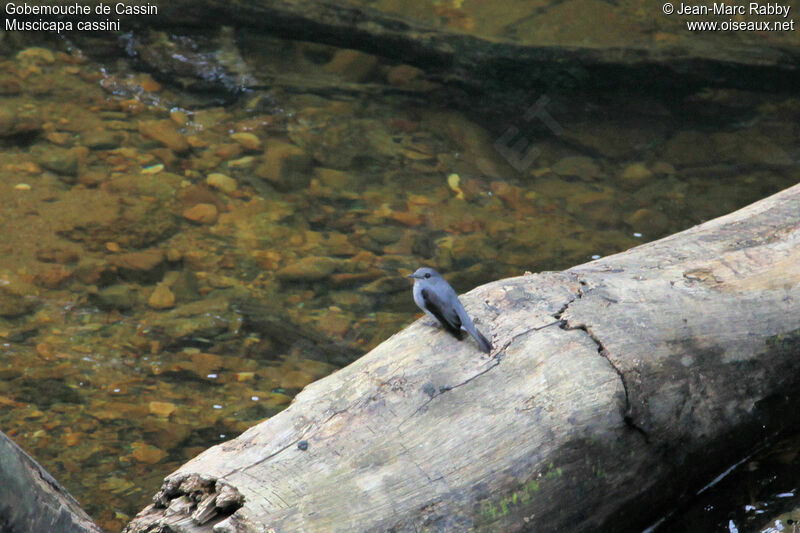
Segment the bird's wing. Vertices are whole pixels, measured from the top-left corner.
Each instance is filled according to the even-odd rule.
[[[447,331],[460,339],[462,335],[461,330],[461,320],[456,310],[451,306],[445,306],[441,299],[437,295],[434,291],[427,289],[422,289],[421,294],[427,310],[434,315]]]

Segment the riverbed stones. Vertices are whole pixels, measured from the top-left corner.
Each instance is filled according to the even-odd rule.
[[[139,196],[150,198],[152,204],[152,198],[165,203],[171,201],[175,196],[177,191],[182,188],[184,179],[179,175],[169,172],[161,172],[156,174],[129,173],[116,177],[107,184],[108,190],[128,196]]]
[[[163,458],[167,456],[166,452],[156,447],[144,442],[134,442],[132,445],[132,453],[129,455],[136,461],[147,464],[154,464],[160,462]]]
[[[0,106],[0,135],[4,136],[9,134],[13,132],[13,129],[16,122],[16,114],[12,107],[7,105],[2,105],[4,106]]]
[[[117,309],[121,311],[128,310],[136,306],[138,301],[138,296],[134,286],[127,284],[115,284],[103,288],[95,293],[90,295],[90,301],[102,309],[109,310]]]
[[[5,102],[0,105],[0,137],[12,137],[18,135],[22,135],[40,131],[42,127],[42,122],[36,113],[36,111],[17,106],[12,102]]]
[[[49,266],[43,270],[39,271],[34,278],[34,282],[41,287],[51,289],[63,288],[72,277],[72,270],[59,264],[49,265]]]
[[[375,242],[381,245],[385,245],[393,243],[399,240],[403,235],[403,229],[397,226],[375,226],[366,230],[366,235]]]
[[[719,157],[719,160],[731,162],[740,165],[754,165],[787,166],[794,164],[793,160],[777,139],[771,138],[756,130],[742,130],[734,132],[715,132],[711,137]]]
[[[162,264],[166,258],[165,250],[157,248],[153,248],[145,250],[119,254],[109,257],[109,264],[124,270],[128,270],[146,273],[151,272]]]
[[[54,131],[46,131],[43,135],[44,139],[53,144],[61,146],[66,146],[71,143],[72,139],[72,135],[66,132]]]
[[[159,326],[163,332],[169,345],[196,338],[212,339],[227,331],[235,317],[229,310],[229,304],[226,298],[209,298],[177,306],[158,318]]]
[[[201,377],[205,377],[209,374],[218,372],[225,367],[225,358],[215,354],[203,352],[190,353],[187,351],[188,357],[190,361],[191,367],[194,373]]]
[[[218,173],[210,173],[206,179],[206,183],[210,186],[227,193],[231,193],[237,189],[238,185],[236,180],[224,174]]]
[[[213,147],[212,149],[215,156],[222,161],[228,161],[239,157],[243,151],[242,145],[235,143],[223,143]]]
[[[711,138],[708,134],[696,131],[689,130],[678,132],[665,143],[662,154],[662,158],[666,161],[676,166],[680,167],[703,166],[717,161],[717,156],[715,147]]]
[[[231,139],[233,140],[246,150],[254,151],[258,151],[262,149],[262,142],[260,138],[254,134],[249,132],[238,132],[231,135]]]
[[[249,155],[240,158],[228,161],[227,165],[229,169],[248,169],[254,166],[256,161],[255,157]]]
[[[298,146],[279,139],[272,138],[267,141],[266,150],[261,163],[256,169],[256,175],[268,181],[280,190],[293,190],[307,187],[310,180],[310,174],[312,159],[303,149]]]
[[[169,402],[155,401],[150,401],[148,406],[150,413],[158,417],[163,418],[169,418],[169,416],[177,410],[177,406],[173,403]]]
[[[70,219],[61,221],[62,227],[57,230],[58,234],[71,240],[81,242],[91,250],[105,250],[107,242],[115,242],[123,248],[140,248],[154,244],[172,234],[177,228],[177,223],[173,214],[158,203],[146,198],[128,197],[123,204],[117,200],[101,195],[89,195],[87,191],[78,191],[76,201],[88,196],[85,200],[97,200],[91,204],[82,203],[77,205],[93,205],[91,210],[71,211]]]
[[[7,318],[14,318],[26,315],[32,312],[38,307],[38,303],[35,297],[36,293],[35,287],[29,284],[17,280],[11,279],[4,284],[0,282],[0,317]]]
[[[368,78],[378,65],[378,60],[376,56],[370,55],[356,50],[348,49],[343,49],[337,51],[329,62],[325,65],[325,69],[328,73],[335,74],[349,81],[358,83],[363,81]]]
[[[79,254],[75,249],[57,246],[48,246],[40,248],[36,251],[36,259],[41,262],[50,263],[67,264],[75,262],[79,259]]]
[[[389,164],[393,160],[400,157],[403,151],[402,139],[392,134],[384,121],[367,118],[344,120],[332,120],[319,129],[308,129],[289,132],[292,140],[305,149],[318,162],[324,167],[342,170],[349,170],[355,165],[363,166],[368,165]]]
[[[632,187],[638,186],[642,184],[652,177],[653,173],[649,170],[645,164],[641,162],[631,163],[624,167],[620,175],[620,180],[624,185]]]
[[[502,153],[502,148],[499,152],[495,143],[500,139],[491,136],[486,129],[466,118],[462,113],[452,112],[438,114],[433,116],[433,122],[428,127],[443,128],[447,135],[461,148],[459,156],[469,163],[471,167],[479,170],[482,174],[491,178],[503,178],[508,175],[512,175],[517,170],[508,164],[508,159]],[[501,140],[499,146],[503,146]]]
[[[81,134],[81,140],[84,145],[93,150],[111,150],[120,147],[126,137],[124,133],[119,131],[110,130],[103,128],[91,130]]]
[[[401,64],[390,68],[386,73],[386,78],[389,83],[393,85],[400,86],[406,85],[422,76],[423,71],[410,65]]]
[[[176,302],[188,302],[197,299],[199,295],[198,288],[198,281],[196,275],[191,269],[186,268],[178,272],[170,279],[168,285],[175,296]]]
[[[308,282],[319,281],[329,277],[341,264],[341,261],[327,257],[317,256],[309,256],[301,259],[282,268],[276,272],[276,277],[282,281],[301,282]]]
[[[390,276],[386,276],[366,284],[358,290],[364,293],[376,295],[387,295],[393,293],[401,292],[409,289],[409,281],[401,276],[394,275]]]
[[[148,299],[148,305],[154,309],[165,309],[172,308],[175,304],[175,296],[166,283],[158,283]]]
[[[198,224],[213,225],[217,220],[219,214],[217,208],[214,204],[204,203],[199,203],[184,210],[182,214],[185,219]]]
[[[101,168],[90,168],[81,170],[77,179],[77,183],[91,188],[96,187],[107,180],[110,174],[105,170]]]
[[[559,176],[570,177],[576,177],[588,181],[597,178],[601,172],[599,167],[591,158],[584,156],[569,156],[561,159],[552,166],[552,171]]]
[[[640,208],[624,220],[636,231],[645,235],[649,238],[655,238],[664,233],[669,226],[669,219],[664,213],[648,208]]]
[[[351,191],[355,189],[356,185],[356,179],[351,173],[329,168],[318,167],[314,169],[314,176],[319,180],[321,184],[339,191]]]
[[[608,187],[598,187],[596,188],[587,188],[583,191],[573,195],[567,199],[566,210],[571,214],[577,217],[587,219],[591,221],[595,224],[607,224],[612,225],[618,222],[621,216],[620,212],[614,198],[614,190]]]
[[[20,62],[22,64],[51,64],[55,62],[55,56],[51,50],[41,47],[29,47],[17,53],[16,57]]]
[[[185,136],[177,130],[173,121],[166,119],[164,120],[152,120],[140,121],[138,124],[138,130],[144,137],[155,140],[170,149],[178,153],[184,153],[190,149],[190,145]]]
[[[39,165],[46,169],[63,176],[74,177],[78,175],[79,161],[77,150],[52,147],[39,149],[36,154],[36,160]]]
[[[651,171],[655,174],[661,176],[670,176],[675,174],[676,170],[674,166],[669,163],[662,161],[655,161],[650,167]]]

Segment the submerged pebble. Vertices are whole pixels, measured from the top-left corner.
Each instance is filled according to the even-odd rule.
[[[169,287],[165,284],[159,283],[150,296],[148,300],[148,305],[154,309],[167,309],[173,307],[175,304],[175,296]]]
[[[218,211],[216,205],[205,203],[199,203],[183,211],[183,217],[192,222],[203,224],[213,224],[217,221],[218,215]]]
[[[78,152],[74,150],[53,147],[48,149],[43,149],[38,151],[37,162],[43,167],[57,174],[70,177],[77,176],[78,172]]]
[[[646,182],[652,177],[653,173],[644,163],[633,163],[626,166],[622,171],[620,177],[624,184],[632,186],[638,186]]]
[[[224,174],[218,173],[212,173],[207,176],[206,181],[207,184],[224,192],[229,193],[234,191],[237,189],[238,185],[236,180]]]
[[[276,276],[279,280],[300,282],[305,281],[316,281],[324,279],[328,277],[338,268],[341,263],[340,261],[327,257],[308,256],[303,258],[284,267],[276,272]]]
[[[246,132],[239,132],[231,135],[231,139],[238,143],[240,145],[247,150],[256,151],[261,150],[262,146],[262,142],[259,137],[252,133]]]
[[[189,143],[185,136],[177,130],[174,123],[170,120],[147,120],[138,122],[138,130],[143,136],[157,141],[172,150],[178,153],[186,152],[190,147]]]
[[[590,180],[594,179],[600,175],[600,169],[596,163],[590,158],[585,156],[569,156],[560,160],[552,166],[552,171],[558,175],[563,176],[574,176],[586,180]]]

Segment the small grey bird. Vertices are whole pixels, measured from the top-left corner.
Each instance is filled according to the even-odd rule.
[[[416,305],[428,315],[435,319],[450,333],[461,341],[463,329],[473,337],[481,350],[486,353],[491,353],[492,345],[477,329],[472,320],[466,312],[455,291],[439,273],[432,268],[422,267],[406,277],[414,278],[413,297]]]

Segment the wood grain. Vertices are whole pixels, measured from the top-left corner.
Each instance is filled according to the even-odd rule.
[[[482,355],[472,343],[458,342],[423,319],[406,328],[351,365],[306,387],[288,409],[230,441],[208,450],[169,476],[152,504],[127,526],[128,533],[163,530],[232,532],[363,531],[624,531],[646,525],[683,496],[692,493],[765,438],[800,421],[797,409],[789,409],[800,384],[800,184],[736,212],[672,236],[559,273],[543,273],[502,280],[477,288],[462,298],[468,311],[496,347],[491,356]]]

